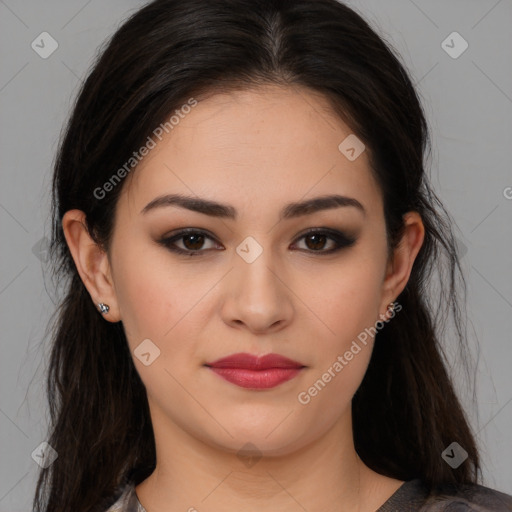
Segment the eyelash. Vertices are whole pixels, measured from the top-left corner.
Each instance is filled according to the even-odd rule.
[[[347,236],[340,232],[329,229],[323,228],[321,229],[312,229],[301,235],[295,242],[313,234],[318,235],[328,235],[326,236],[337,243],[336,247],[327,251],[323,250],[305,250],[306,252],[315,253],[322,255],[332,254],[337,252],[344,248],[351,247],[356,242],[355,238]],[[159,243],[171,251],[180,255],[193,256],[197,256],[206,251],[201,249],[197,250],[184,250],[173,245],[175,241],[183,238],[188,235],[195,234],[204,235],[205,237],[215,241],[215,239],[203,231],[195,229],[185,229],[170,237],[166,237],[160,240]]]

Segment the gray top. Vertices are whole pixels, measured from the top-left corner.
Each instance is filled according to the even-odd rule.
[[[505,512],[512,512],[512,496],[483,486],[468,484],[458,489],[448,486],[443,487],[442,494],[438,493],[433,497],[428,498],[428,491],[420,479],[414,479],[404,483],[376,512]],[[117,500],[106,512],[147,512],[139,501],[133,483],[124,487]]]

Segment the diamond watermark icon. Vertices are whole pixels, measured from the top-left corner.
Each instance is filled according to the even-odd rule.
[[[42,468],[45,469],[49,467],[58,457],[58,453],[54,450],[52,446],[46,442],[40,443],[31,454],[32,459]]]
[[[153,343],[150,339],[145,339],[135,348],[133,352],[136,357],[146,366],[150,365],[159,357],[161,352],[157,345]]]
[[[354,161],[365,151],[365,146],[363,142],[354,134],[350,134],[339,144],[338,148],[341,153],[350,161]]]
[[[252,443],[248,442],[237,452],[237,456],[244,464],[248,468],[252,467],[262,458],[262,454],[260,450]]]
[[[41,58],[46,59],[50,57],[57,49],[59,45],[57,41],[47,32],[42,32],[32,41],[31,46],[32,48]]]
[[[469,45],[468,42],[457,32],[455,31],[448,35],[448,36],[441,44],[442,49],[452,58],[455,59],[459,58],[467,49]]]
[[[255,261],[259,257],[263,251],[262,246],[252,237],[250,236],[246,238],[237,246],[236,251],[247,263],[251,263]]]
[[[41,262],[46,263],[49,257],[49,247],[50,243],[48,237],[42,237],[32,248],[32,252]]]
[[[463,241],[456,237],[455,236],[455,240],[457,251],[461,259],[467,254],[468,250],[467,246],[462,242]]]
[[[468,453],[457,442],[453,442],[441,453],[442,459],[454,469],[458,468],[468,457]]]

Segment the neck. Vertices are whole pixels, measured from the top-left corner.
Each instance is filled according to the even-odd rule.
[[[204,441],[165,419],[152,407],[152,414],[156,446],[157,460],[155,471],[143,482],[135,488],[139,499],[148,512],[168,512],[177,510],[209,512],[221,510],[226,512],[233,511],[258,512],[262,510],[296,511],[301,509],[309,511],[375,510],[396,490],[401,482],[378,475],[365,466],[355,451],[352,434],[350,410],[335,423],[333,427],[322,436],[311,440],[299,440],[300,446],[271,451],[267,439],[253,439],[250,445],[240,440],[238,445],[245,449],[218,447]],[[266,446],[266,452],[255,446]],[[230,444],[237,444],[230,439]]]

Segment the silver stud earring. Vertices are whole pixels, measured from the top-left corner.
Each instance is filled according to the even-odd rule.
[[[392,302],[388,304],[387,309],[389,313],[393,313],[395,305],[394,302]]]
[[[99,303],[98,306],[99,309],[102,314],[105,314],[109,312],[110,308],[107,304],[101,303]]]

